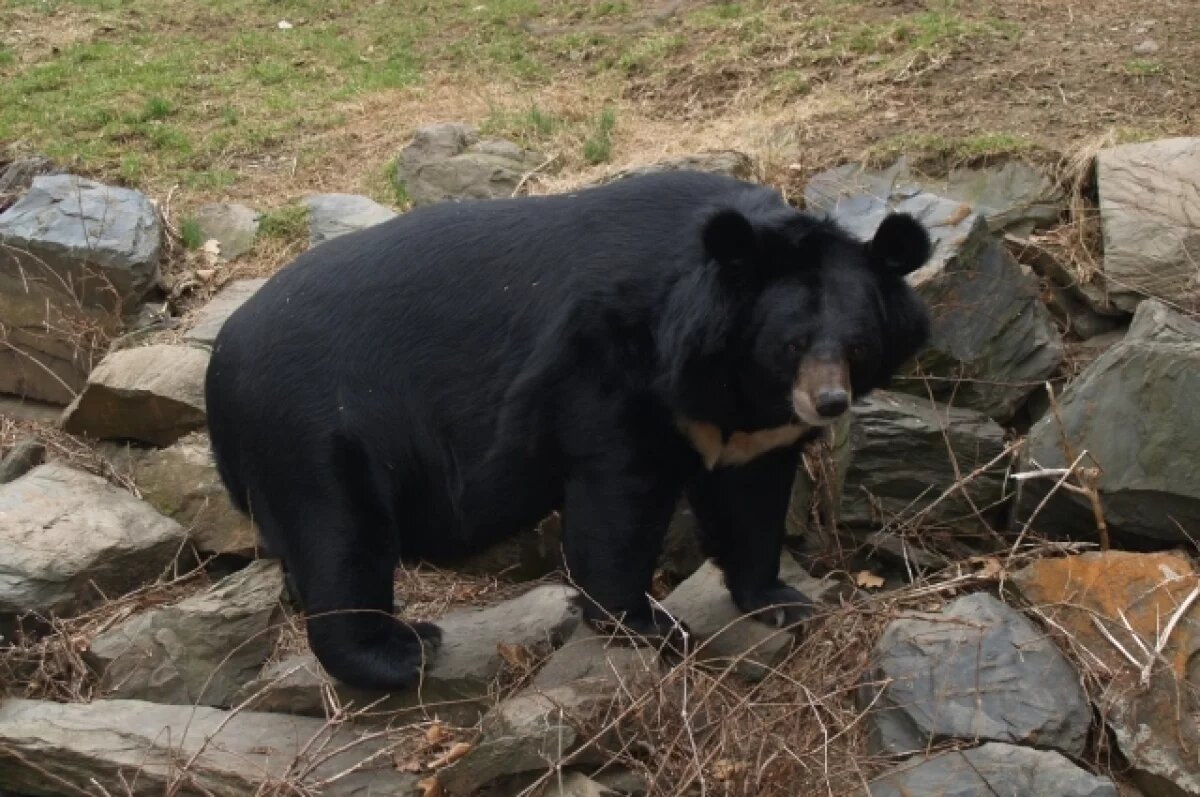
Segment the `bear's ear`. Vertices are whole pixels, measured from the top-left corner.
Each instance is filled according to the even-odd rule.
[[[704,223],[702,231],[703,244],[707,253],[719,263],[720,267],[741,266],[753,259],[758,252],[758,243],[756,233],[749,220],[739,211],[732,209],[723,209],[710,216]]]
[[[880,225],[868,246],[868,251],[874,265],[880,269],[897,276],[904,276],[924,265],[932,255],[932,245],[927,231],[919,222],[910,215],[902,213],[894,213],[887,216]]]

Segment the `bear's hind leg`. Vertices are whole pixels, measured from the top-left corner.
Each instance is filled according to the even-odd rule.
[[[703,475],[686,493],[697,518],[704,552],[721,567],[732,599],[741,611],[775,627],[791,627],[811,616],[811,601],[799,591],[783,583],[778,577],[788,509],[800,453],[799,445],[769,452],[740,466],[724,467]]]
[[[290,539],[303,544],[292,544],[284,555],[304,607],[310,647],[328,673],[349,685],[365,689],[388,690],[408,688],[418,681],[426,655],[426,644],[440,642],[440,630],[433,624],[420,622],[404,623],[393,615],[394,570],[399,558],[397,547],[387,544],[381,521],[370,512],[327,495],[321,499],[310,495],[304,500],[293,502],[288,513]]]

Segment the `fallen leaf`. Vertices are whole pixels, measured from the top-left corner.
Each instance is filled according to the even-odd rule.
[[[473,746],[469,743],[463,742],[459,742],[454,745],[446,752],[442,755],[428,762],[428,768],[433,769],[438,769],[446,766],[460,759],[469,753]]]
[[[858,587],[868,589],[878,589],[883,587],[885,583],[885,579],[867,570],[862,570],[855,574],[855,583]]]
[[[422,797],[442,797],[445,793],[439,782],[433,777],[418,781],[417,787],[422,791]]]
[[[960,204],[949,217],[946,222],[947,226],[956,226],[965,219],[972,213],[972,207],[967,204]]]
[[[998,558],[992,557],[973,557],[968,560],[970,564],[978,568],[974,574],[978,578],[993,580],[1000,578],[1006,571]]]
[[[445,727],[441,722],[436,721],[426,730],[426,742],[431,745],[440,744],[448,739],[450,735],[449,731]]]
[[[713,763],[713,777],[718,781],[728,781],[741,774],[746,770],[746,766],[745,762],[737,762],[726,759],[719,759]]]
[[[535,658],[532,652],[526,647],[519,644],[497,643],[497,651],[509,666],[515,669],[522,670],[528,670],[535,664]]]

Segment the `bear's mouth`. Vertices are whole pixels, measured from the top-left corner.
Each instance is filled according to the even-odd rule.
[[[833,423],[849,409],[852,398],[848,364],[840,358],[808,356],[802,361],[792,390],[791,401],[794,413],[801,422],[810,426],[827,426]]]

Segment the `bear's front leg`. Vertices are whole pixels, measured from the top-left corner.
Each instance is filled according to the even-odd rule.
[[[801,450],[799,444],[766,453],[745,464],[718,468],[704,474],[688,489],[688,498],[698,521],[703,551],[721,567],[732,599],[740,610],[776,627],[790,627],[801,623],[811,615],[811,601],[799,591],[783,583],[778,577],[788,508]]]
[[[566,482],[564,509],[564,552],[570,578],[583,594],[584,617],[594,626],[610,631],[618,622],[639,636],[680,649],[683,635],[687,629],[650,604],[649,591],[665,534],[682,488],[650,467],[640,467],[606,458],[575,467]]]

